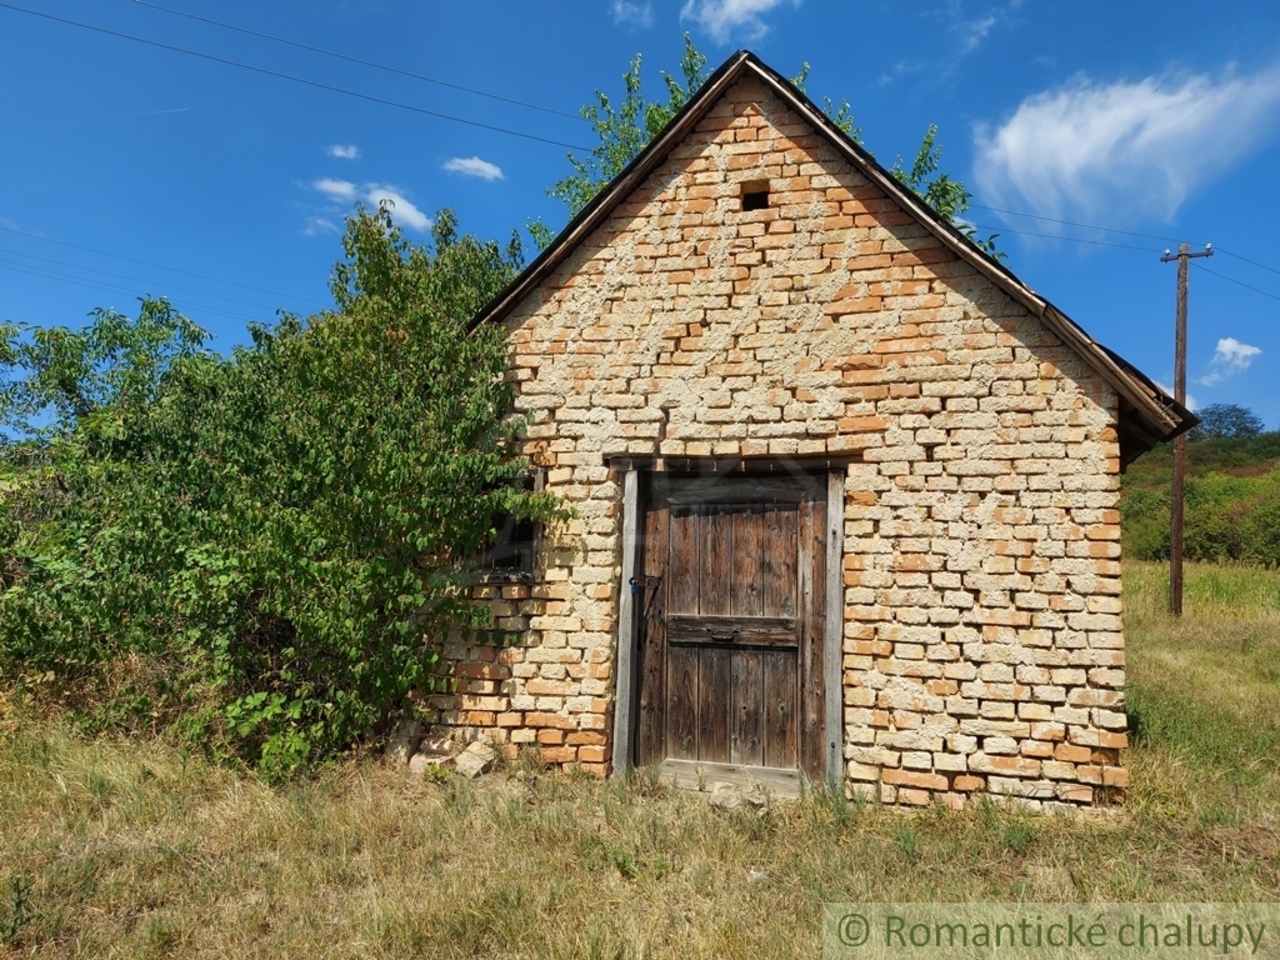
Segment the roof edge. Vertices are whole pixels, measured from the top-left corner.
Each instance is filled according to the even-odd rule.
[[[919,221],[958,255],[1037,316],[1069,344],[1148,420],[1162,440],[1168,440],[1191,428],[1198,420],[1145,376],[1092,338],[1081,327],[1024,283],[1006,267],[977,246],[969,237],[935,211],[916,193],[903,185],[867,151],[846,134],[811,100],[777,72],[748,52],[748,59],[778,96],[795,100],[803,109],[808,121],[827,135],[865,175],[911,211]]]
[[[955,253],[1049,326],[1110,384],[1149,427],[1149,435],[1165,442],[1193,428],[1199,419],[1129,363],[1093,339],[1080,326],[1030,288],[898,180],[865,149],[838,127],[809,97],[748,50],[738,50],[716,69],[667,125],[611,182],[602,188],[541,253],[470,321],[468,331],[485,322],[500,320],[578,247],[579,242],[609,216],[613,209],[653,170],[702,118],[727,87],[749,70],[831,141],[850,162]],[[1151,447],[1144,439],[1138,454]]]
[[[527,293],[571,253],[579,240],[605,219],[619,200],[665,158],[666,154],[702,116],[721,92],[735,81],[744,64],[755,58],[749,51],[739,50],[714,71],[664,128],[615,178],[602,188],[568,223],[550,244],[514,279],[477,313],[468,326],[469,331],[482,323],[500,319]]]

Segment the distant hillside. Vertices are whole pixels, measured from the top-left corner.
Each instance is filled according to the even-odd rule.
[[[1214,562],[1236,561],[1274,566],[1280,565],[1280,430],[1245,438],[1218,438],[1188,441],[1184,551],[1187,559]],[[1169,557],[1169,503],[1172,468],[1172,445],[1163,445],[1139,458],[1129,468],[1122,483],[1123,550],[1127,558],[1161,561]]]

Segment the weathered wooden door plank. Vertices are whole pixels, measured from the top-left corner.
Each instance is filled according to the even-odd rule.
[[[732,687],[731,661],[734,651],[703,646],[698,650],[699,662],[698,693],[698,736],[697,753],[698,759],[719,762],[724,761],[730,754],[730,718],[729,705],[725,693]]]
[[[824,734],[826,779],[830,787],[842,789],[844,736],[843,709],[843,622],[844,606],[843,558],[846,469],[834,470],[827,477],[827,538],[825,559],[827,570],[826,614],[824,660],[825,715]]]
[[[757,617],[762,615],[762,594],[761,589],[762,555],[761,526],[764,512],[760,505],[752,504],[734,510],[732,514],[732,561],[730,599],[730,613],[736,617]]]
[[[640,628],[637,750],[636,762],[643,766],[659,763],[666,757],[666,626],[667,622],[668,560],[670,549],[670,511],[655,482],[646,493],[647,508],[644,522],[643,575],[634,586],[640,609]]]
[[[730,710],[734,719],[732,745],[729,759],[731,763],[759,766],[764,764],[763,743],[763,682],[761,656],[759,651],[751,649],[732,650],[732,674],[729,687]]]
[[[674,646],[667,649],[667,678],[666,739],[667,743],[666,756],[681,759],[698,760],[697,736],[698,732],[698,690],[699,650],[695,647]]]
[[[762,651],[764,716],[762,722],[764,736],[762,765],[772,767],[798,767],[798,714],[799,684],[796,655],[792,651]]]

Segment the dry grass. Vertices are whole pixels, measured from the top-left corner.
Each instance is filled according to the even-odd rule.
[[[160,743],[90,741],[0,706],[0,927],[14,955],[106,957],[183,956],[306,957],[816,957],[821,902],[845,900],[1272,900],[1280,898],[1280,778],[1277,774],[1280,574],[1189,569],[1188,615],[1176,625],[1163,615],[1158,570],[1134,565],[1125,584],[1138,743],[1128,756],[1135,783],[1123,811],[1090,818],[1032,817],[986,804],[958,814],[935,808],[907,815],[818,796],[757,815],[716,812],[695,796],[669,791],[641,777],[625,785],[516,769],[481,781],[433,783],[364,759],[304,782],[276,790]]]
[[[1229,782],[1249,784],[1273,783],[1280,760],[1280,571],[1198,564],[1187,565],[1183,616],[1180,621],[1166,614],[1168,571],[1162,564],[1129,564],[1125,572],[1126,633],[1129,643],[1129,712],[1136,745],[1135,761],[1152,749],[1162,758],[1209,763],[1212,768],[1225,770]],[[1226,804],[1249,802],[1249,798],[1216,797]]]

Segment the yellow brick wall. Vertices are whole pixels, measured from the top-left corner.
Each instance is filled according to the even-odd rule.
[[[1097,801],[1100,787],[1124,787],[1118,752],[1125,744],[1119,554],[1117,397],[1109,386],[1027,310],[943,246],[753,78],[734,85],[690,136],[507,318],[517,410],[529,417],[527,453],[578,516],[544,545],[538,582],[492,595],[506,624],[525,629],[521,643],[500,650],[459,644],[448,652],[463,676],[459,693],[433,699],[442,721],[481,730],[508,745],[539,744],[547,761],[607,771],[621,550],[621,479],[606,466],[607,457],[861,454],[847,470],[844,524],[844,754],[849,787],[896,803],[961,802],[977,791],[1009,792],[1035,807]],[[768,209],[741,211],[740,184],[769,180]]]

